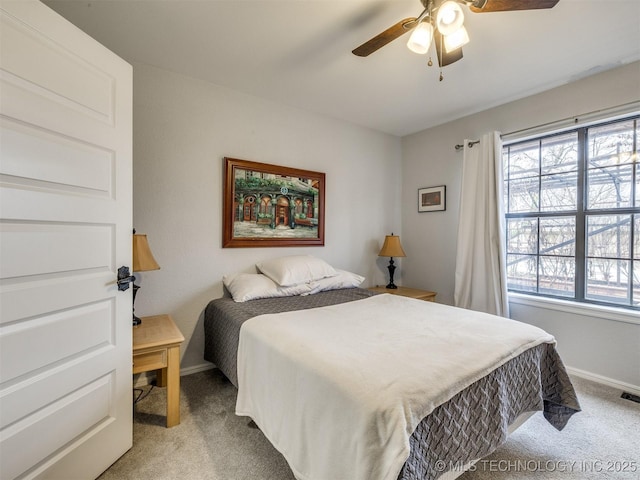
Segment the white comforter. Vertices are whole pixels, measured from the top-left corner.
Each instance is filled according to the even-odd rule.
[[[308,310],[258,316],[246,321],[241,328],[238,356],[238,376],[239,384],[236,414],[250,416],[276,448],[284,455],[297,478],[301,480],[395,480],[409,454],[409,438],[420,421],[438,406],[486,374],[527,349],[545,342],[554,342],[554,338],[543,330],[512,320],[428,302],[384,294],[353,302]]]

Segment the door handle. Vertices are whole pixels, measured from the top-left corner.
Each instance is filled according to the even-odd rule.
[[[135,281],[135,276],[131,275],[128,266],[123,266],[118,269],[117,284],[119,291],[126,291],[129,287],[131,282]]]

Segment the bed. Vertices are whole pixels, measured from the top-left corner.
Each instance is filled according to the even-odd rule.
[[[238,302],[229,296],[211,301],[205,309],[205,359],[215,364],[239,390],[236,414],[250,416],[279,451],[284,455],[297,479],[311,480],[400,479],[407,480],[453,478],[472,462],[487,455],[506,440],[510,427],[527,412],[542,411],[551,425],[560,430],[580,407],[573,388],[549,334],[526,330],[531,336],[482,368],[475,368],[494,353],[481,347],[477,356],[471,346],[446,353],[447,340],[454,337],[481,338],[484,332],[459,323],[461,317],[486,315],[428,302],[389,295],[379,295],[362,288],[343,288]],[[488,315],[483,321],[498,322],[498,333],[510,321],[517,329],[521,323]],[[395,376],[402,377],[409,394],[397,394]],[[416,360],[422,349],[419,337],[425,337],[428,361]],[[396,332],[405,328],[412,332],[405,338],[397,338]],[[384,408],[376,404],[378,398],[395,402]],[[385,350],[379,359],[372,353],[377,349]],[[380,336],[385,338],[382,347],[375,344]],[[452,368],[465,374],[448,375]],[[407,345],[393,351],[394,345]],[[361,316],[353,321],[344,319]]]

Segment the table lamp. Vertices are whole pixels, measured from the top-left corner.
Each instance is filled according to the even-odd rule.
[[[136,234],[134,229],[133,240],[133,272],[141,272],[161,269],[153,256],[150,249],[146,234]],[[140,325],[142,322],[140,318],[135,315],[135,300],[137,291],[140,287],[135,284],[135,278],[134,276],[133,291],[133,326]]]
[[[397,289],[397,286],[393,283],[394,272],[396,268],[394,264],[393,257],[407,257],[401,245],[399,236],[395,236],[393,234],[386,236],[383,246],[378,256],[386,257],[390,257],[390,261],[388,267],[390,277],[390,281],[386,288],[389,289]]]

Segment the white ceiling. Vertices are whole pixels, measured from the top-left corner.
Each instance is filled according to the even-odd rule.
[[[352,49],[405,17],[416,16],[423,10],[419,0],[169,0],[53,0],[44,2],[127,61],[142,62],[298,108],[331,116],[395,135],[402,136],[640,59],[640,0],[561,0],[553,9],[476,14],[463,7],[471,43],[464,47],[464,59],[443,69],[444,81],[439,82],[438,66],[427,67],[427,57],[414,54],[406,48],[407,34],[364,59],[351,54]]]

